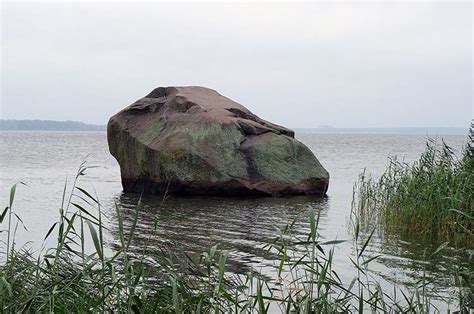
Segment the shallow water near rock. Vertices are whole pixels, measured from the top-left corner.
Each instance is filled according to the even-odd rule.
[[[307,214],[310,207],[320,214],[319,234],[325,240],[346,239],[350,241],[335,246],[334,269],[347,284],[356,272],[348,260],[353,251],[352,235],[348,227],[351,206],[352,188],[360,172],[365,168],[374,175],[380,175],[385,168],[388,155],[397,155],[410,162],[416,159],[423,150],[427,137],[423,135],[329,134],[297,134],[296,138],[306,144],[315,154],[330,174],[328,198],[307,197],[263,198],[170,197],[165,201],[159,196],[144,196],[140,210],[134,249],[140,251],[156,224],[156,234],[149,243],[151,251],[165,247],[179,254],[186,254],[196,257],[217,243],[219,248],[231,252],[227,271],[241,273],[253,268],[271,278],[274,274],[276,257],[265,249],[265,245],[278,235],[278,229],[296,219],[295,230],[302,235],[308,232]],[[26,245],[33,250],[39,251],[45,234],[56,220],[66,177],[70,182],[82,161],[87,157],[88,165],[98,166],[88,170],[87,175],[81,178],[79,186],[97,194],[109,219],[107,223],[111,231],[107,233],[108,244],[111,250],[117,242],[114,203],[117,203],[125,219],[125,225],[130,224],[140,195],[122,193],[118,164],[108,152],[106,132],[0,132],[0,170],[1,174],[0,191],[2,206],[7,206],[10,186],[19,180],[28,184],[18,188],[14,206],[15,211],[23,220],[28,231],[18,228],[16,239],[17,246]],[[406,239],[393,239],[387,240],[377,236],[370,244],[368,254],[381,254],[380,258],[371,263],[371,275],[381,282],[383,288],[412,283],[421,277],[424,271],[427,278],[435,280],[430,288],[444,297],[454,290],[448,271],[454,264],[465,269],[474,265],[467,261],[465,252],[447,249],[435,257],[429,257],[439,244],[432,243],[414,243]],[[466,140],[466,136],[442,136],[446,143],[459,151]],[[446,308],[446,303],[439,302],[440,309]]]

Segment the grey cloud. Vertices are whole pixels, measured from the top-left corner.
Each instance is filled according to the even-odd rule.
[[[350,3],[270,4],[229,3],[225,4],[103,3],[9,3],[2,4],[2,118],[19,118],[68,119],[105,124],[109,116],[157,86],[170,85],[201,85],[213,88],[245,105],[264,118],[292,127],[315,127],[323,124],[341,127],[466,126],[472,113],[472,5],[468,3]]]

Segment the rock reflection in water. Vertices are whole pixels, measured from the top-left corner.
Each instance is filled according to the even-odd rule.
[[[148,257],[164,248],[180,256],[186,254],[195,260],[199,259],[200,254],[208,251],[210,247],[217,244],[220,250],[229,250],[230,254],[226,270],[235,273],[243,273],[248,271],[251,266],[260,268],[273,267],[276,256],[268,252],[265,246],[273,240],[279,233],[279,229],[296,219],[295,228],[301,234],[308,234],[308,222],[307,215],[310,208],[320,213],[320,219],[324,221],[329,199],[303,196],[284,198],[248,198],[244,199],[230,198],[181,198],[171,197],[163,201],[162,197],[146,195],[142,197],[135,234],[131,247],[131,252],[140,254],[147,245]],[[126,234],[130,230],[139,200],[139,195],[133,194],[121,194],[117,199],[117,203],[124,218],[124,227]],[[115,214],[111,212],[112,230],[112,245],[117,244],[119,240]]]

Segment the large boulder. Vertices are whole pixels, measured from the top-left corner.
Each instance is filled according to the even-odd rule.
[[[293,131],[261,119],[241,105],[221,95],[215,91],[204,87],[158,87],[146,96],[114,115],[109,121],[107,131],[110,152],[117,160],[121,169],[122,184],[125,192],[163,193],[197,195],[264,195],[273,196],[299,194],[324,195],[328,187],[329,175],[313,154],[306,146],[295,139]]]

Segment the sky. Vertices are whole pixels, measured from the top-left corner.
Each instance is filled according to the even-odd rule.
[[[390,2],[237,3],[69,2],[2,2],[0,10],[1,22],[1,92],[0,119],[36,119],[73,120],[105,125],[112,115],[157,87],[197,85],[211,88],[243,105],[264,119],[293,128],[309,128],[327,126],[350,128],[385,127],[467,127],[473,116],[473,5],[469,2]]]

